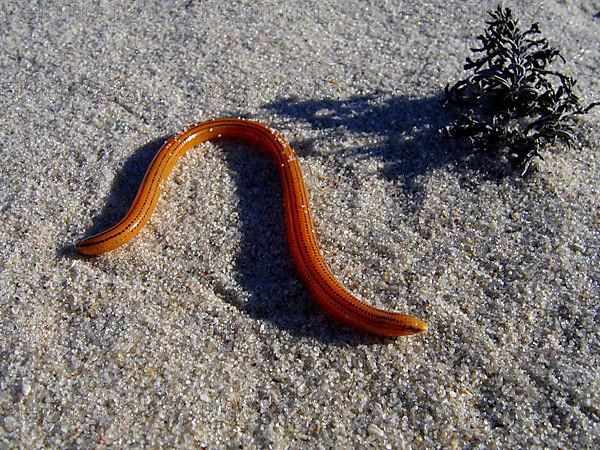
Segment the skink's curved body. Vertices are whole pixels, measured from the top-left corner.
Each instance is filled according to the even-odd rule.
[[[252,145],[265,151],[277,165],[283,189],[286,230],[292,257],[299,274],[312,296],[326,312],[341,322],[355,329],[379,335],[394,336],[415,334],[427,330],[426,324],[417,318],[372,307],[352,295],[333,275],[324,260],[319,249],[309,208],[308,196],[297,159],[291,147],[279,133],[260,123],[248,120],[224,118],[202,122],[189,127],[179,134],[169,139],[157,153],[148,169],[133,203],[125,217],[113,227],[101,233],[78,242],[75,247],[78,253],[86,255],[98,255],[122,245],[134,236],[148,220],[158,200],[162,184],[168,176],[177,160],[189,149],[206,141],[222,138],[242,139]]]

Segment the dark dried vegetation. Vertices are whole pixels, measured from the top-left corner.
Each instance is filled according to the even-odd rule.
[[[574,117],[586,113],[600,103],[593,103],[585,107],[580,104],[580,99],[573,91],[576,81],[571,77],[548,68],[557,57],[565,61],[557,49],[550,47],[546,39],[540,37],[541,32],[537,23],[524,32],[520,30],[518,20],[514,18],[511,10],[498,6],[496,10],[488,12],[491,18],[483,35],[477,37],[483,46],[471,50],[480,56],[474,60],[467,57],[464,69],[474,73],[450,87],[446,87],[446,104],[458,105],[468,110],[444,130],[451,136],[457,138],[466,138],[479,150],[505,156],[524,174],[535,157],[542,157],[540,151],[550,143],[560,141],[568,145],[575,143]]]

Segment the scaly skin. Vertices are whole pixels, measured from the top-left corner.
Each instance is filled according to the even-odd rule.
[[[258,122],[240,119],[224,118],[210,120],[193,125],[167,141],[156,155],[148,169],[133,203],[125,217],[113,227],[101,233],[80,241],[74,246],[77,252],[84,255],[98,255],[120,246],[132,238],[147,222],[158,200],[162,183],[168,176],[177,160],[189,149],[204,142],[220,138],[232,138],[241,139],[265,151],[277,165],[283,189],[286,230],[292,257],[299,274],[312,296],[328,314],[342,323],[357,330],[379,335],[390,336],[410,335],[428,330],[424,322],[411,316],[374,308],[355,297],[336,279],[324,260],[319,249],[309,208],[308,196],[297,159],[291,147],[279,133]]]

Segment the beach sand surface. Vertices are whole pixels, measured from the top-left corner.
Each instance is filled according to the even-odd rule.
[[[0,8],[0,155],[0,448],[596,448],[600,447],[599,275],[600,213],[598,144],[600,108],[578,120],[579,141],[570,148],[561,143],[551,146],[525,177],[507,174],[505,162],[472,152],[438,132],[456,116],[440,106],[445,86],[467,76],[461,68],[495,1],[173,1],[103,2],[5,2]],[[114,223],[125,213],[153,155],[167,138],[194,122],[221,116],[254,118],[279,130],[293,145],[303,169],[321,249],[333,272],[351,291],[373,305],[414,315],[429,323],[427,334],[388,340],[358,333],[327,319],[297,278],[287,246],[277,170],[264,155],[240,141],[206,143],[183,156],[165,185],[155,213],[141,233],[123,247],[95,259],[75,256],[72,243]],[[567,60],[554,68],[574,75],[583,105],[598,99],[600,61],[598,3],[594,1],[507,2],[525,26],[535,21]]]

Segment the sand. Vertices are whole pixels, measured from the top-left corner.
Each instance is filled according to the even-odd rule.
[[[578,121],[579,142],[570,149],[560,143],[548,150],[527,177],[503,176],[503,163],[473,153],[438,132],[453,116],[439,106],[445,84],[463,78],[462,64],[495,1],[406,1],[232,2],[182,0],[169,2],[6,2],[0,9],[1,136],[0,185],[0,447],[5,448],[207,447],[214,448],[591,448],[600,447],[599,374],[599,109]],[[220,115],[258,119],[281,131],[295,148],[303,168],[323,254],[334,272],[351,290],[371,304],[412,314],[428,322],[428,333],[394,340],[362,335],[330,321],[312,301],[294,271],[285,240],[279,181],[269,160],[241,142],[228,141],[205,144],[186,155],[177,166],[147,227],[126,246],[95,260],[74,256],[72,242],[113,223],[126,211],[150,159],[166,138],[189,124]],[[559,69],[575,75],[583,104],[599,99],[598,2],[555,1],[508,3],[525,24],[538,21],[546,36],[568,59]]]

